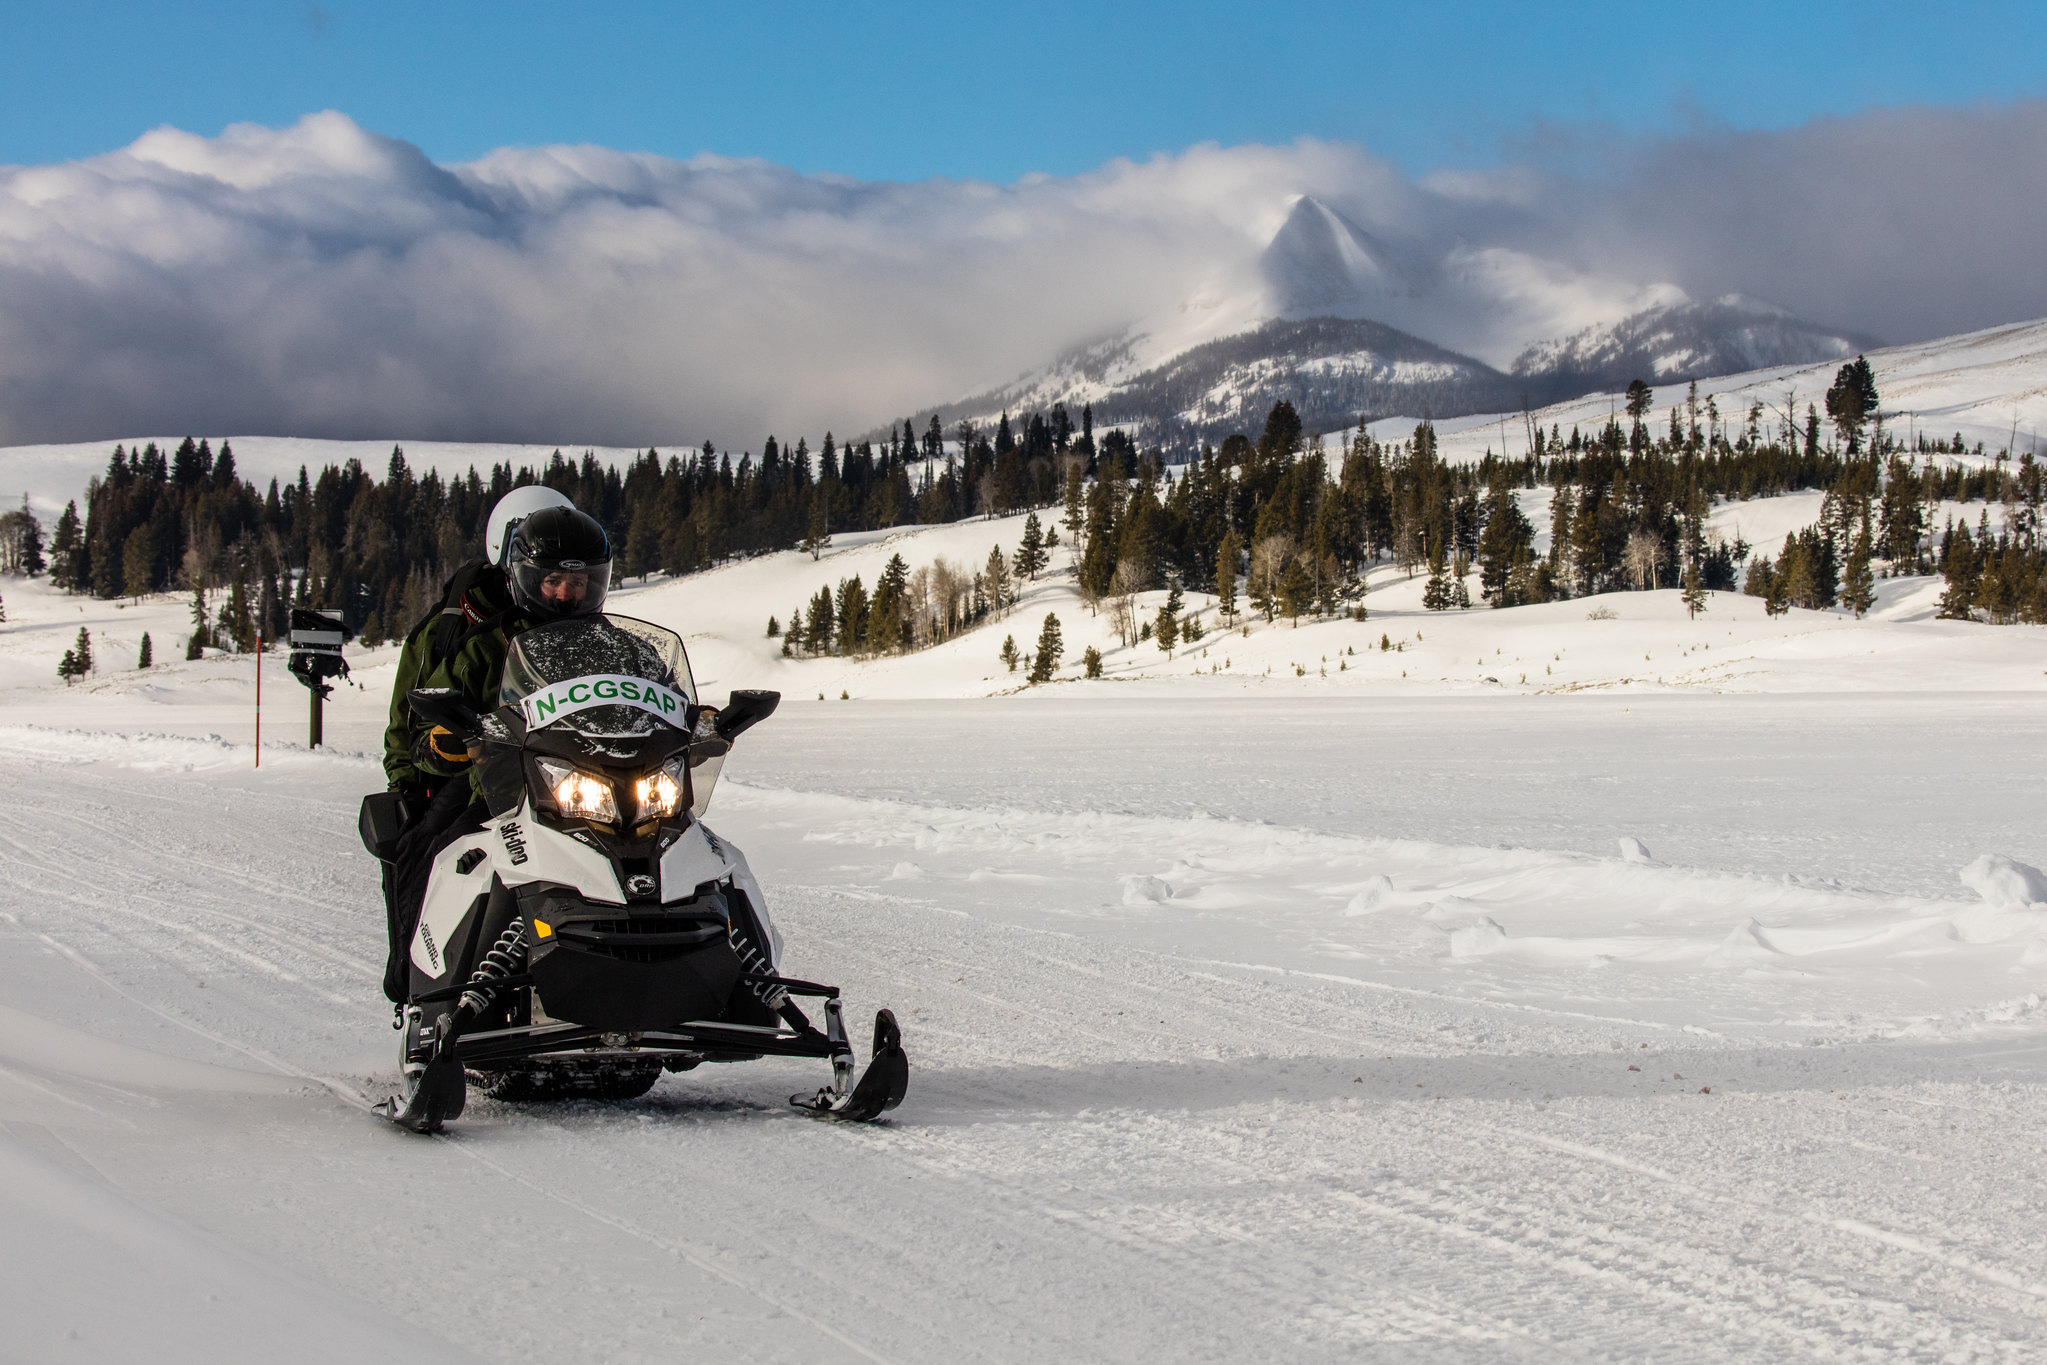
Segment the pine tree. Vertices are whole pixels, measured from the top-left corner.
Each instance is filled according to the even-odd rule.
[[[137,668],[148,670],[153,664],[152,642],[149,633],[145,632],[141,637]]]
[[[835,623],[839,654],[850,657],[860,655],[868,646],[869,597],[858,574],[841,581],[834,599]]]
[[[1313,601],[1313,584],[1302,561],[1303,556],[1297,554],[1289,558],[1280,576],[1278,595],[1280,609],[1297,628],[1299,616],[1311,608]]]
[[[1825,394],[1826,412],[1845,444],[1848,457],[1859,454],[1862,425],[1877,411],[1880,402],[1871,367],[1864,356],[1858,356],[1856,360],[1840,367],[1833,384]]]
[[[24,492],[19,510],[0,517],[0,528],[4,528],[5,544],[0,556],[4,556],[4,570],[32,577],[45,571],[44,542],[40,522],[33,513],[28,495]]]
[[[189,637],[186,656],[189,661],[203,658],[203,650],[210,640],[207,612],[203,588],[195,584],[193,591],[192,614],[192,631]]]
[[[1496,478],[1488,497],[1485,527],[1479,539],[1478,556],[1481,596],[1495,607],[1518,605],[1519,599],[1509,590],[1513,567],[1532,549],[1533,530],[1504,477]]]
[[[999,656],[1009,672],[1014,673],[1017,669],[1021,656],[1013,635],[1006,635]]]
[[[833,650],[835,618],[834,603],[830,589],[821,587],[811,600],[803,644],[806,651],[813,656],[829,655]]]
[[[778,638],[781,632],[780,625],[775,615],[771,614],[768,619],[765,634],[765,638]]]
[[[1818,570],[1811,548],[1794,534],[1788,534],[1778,561],[1777,585],[1789,605],[1812,608],[1819,596]]]
[[[1758,556],[1748,568],[1742,588],[1742,594],[1760,598],[1768,598],[1771,590],[1771,581],[1774,576],[1774,566],[1767,557]]]
[[[1843,573],[1841,601],[1859,620],[1875,603],[1874,580],[1871,564],[1873,553],[1871,529],[1866,515],[1851,545]]]
[[[1955,529],[1943,555],[1942,571],[1947,583],[1939,601],[1939,617],[1945,619],[1972,620],[1980,574],[1980,565],[1968,527],[1965,523]]]
[[[1644,425],[1644,420],[1653,401],[1653,390],[1640,377],[1629,382],[1625,395],[1625,409],[1631,419],[1631,448],[1638,450],[1646,449],[1648,443]]]
[[[1167,600],[1159,609],[1154,628],[1154,637],[1161,651],[1170,658],[1179,638],[1179,616],[1183,606],[1183,599],[1178,580],[1173,580],[1170,585]]]
[[[812,496],[809,520],[801,548],[816,561],[821,555],[822,550],[830,545],[829,520],[831,489],[821,481]]]
[[[1084,676],[1091,679],[1100,678],[1103,674],[1103,661],[1101,653],[1096,647],[1090,645],[1084,651],[1082,657]]]
[[[1704,583],[1701,563],[1695,559],[1687,563],[1682,581],[1681,600],[1686,607],[1690,618],[1695,619],[1698,613],[1705,610],[1708,596]]]
[[[1044,544],[1042,527],[1034,510],[1027,515],[1022,537],[1014,558],[1014,571],[1019,578],[1034,581],[1036,573],[1044,569],[1049,561],[1049,555]]]
[[[1010,588],[1010,576],[1006,559],[999,545],[992,547],[983,572],[985,587],[991,609],[999,620],[1014,603],[1014,596]]]
[[[81,626],[73,651],[80,676],[97,670],[93,656],[89,631]]]
[[[253,648],[253,628],[249,605],[246,566],[238,566],[231,584],[229,597],[222,610],[220,624],[223,633],[232,643],[237,652],[251,652]],[[360,633],[366,643],[374,643],[383,637],[377,626],[380,618],[374,610]]]
[[[1238,563],[1241,556],[1241,544],[1234,529],[1225,532],[1219,548],[1215,573],[1219,612],[1227,619],[1233,620],[1236,614],[1238,571]]]
[[[83,669],[79,666],[75,651],[67,649],[61,658],[57,669],[58,675],[69,685],[83,673]]]
[[[1053,677],[1063,653],[1063,640],[1061,628],[1056,614],[1048,613],[1041,630],[1028,678],[1031,683],[1036,684],[1047,682]]]
[[[1764,572],[1759,595],[1763,597],[1767,617],[1776,618],[1785,615],[1790,607],[1789,577],[1782,562],[1773,571],[1768,560],[1761,560],[1758,567]]]
[[[1680,550],[1685,566],[1703,565],[1705,551],[1704,526],[1710,511],[1709,501],[1699,484],[1695,482],[1687,489],[1681,526]]]
[[[1430,559],[1430,577],[1424,588],[1422,602],[1425,609],[1431,611],[1446,611],[1454,604],[1443,550],[1439,544]]]
[[[912,641],[912,625],[907,597],[908,567],[899,552],[892,555],[879,576],[868,610],[867,645],[874,652],[892,652],[906,649]]]
[[[1086,522],[1085,489],[1085,460],[1077,456],[1069,460],[1066,471],[1064,489],[1064,512],[1061,522],[1068,530],[1067,544],[1077,549],[1081,543],[1081,534]]]
[[[59,517],[50,546],[52,585],[68,592],[75,592],[84,586],[81,576],[82,529],[74,499]]]
[[[125,538],[122,555],[123,587],[126,595],[134,600],[152,591],[156,550],[152,526],[148,522],[134,528]]]

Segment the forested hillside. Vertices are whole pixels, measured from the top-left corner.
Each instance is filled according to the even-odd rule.
[[[231,447],[188,438],[173,451],[116,447],[79,506],[68,505],[48,536],[27,508],[0,517],[0,561],[11,572],[49,571],[57,586],[106,598],[174,591],[193,595],[188,653],[208,646],[245,650],[281,634],[290,602],[335,606],[366,643],[399,635],[436,603],[444,577],[478,552],[487,511],[511,487],[536,481],[563,491],[613,531],[622,578],[683,574],[768,550],[824,547],[832,535],[1041,509],[1065,531],[1081,595],[1092,603],[1176,584],[1293,618],[1357,611],[1366,569],[1386,561],[1430,578],[1427,607],[1511,606],[1623,589],[1748,590],[1783,608],[1866,607],[1876,574],[1946,573],[1944,615],[2047,622],[2039,523],[2042,471],[2031,455],[1963,465],[1959,443],[1918,437],[1908,450],[1883,428],[1871,369],[1861,360],[1842,367],[1821,413],[1809,404],[1801,427],[1765,425],[1763,405],[1729,415],[1693,396],[1654,416],[1647,385],[1631,385],[1625,409],[1591,432],[1532,429],[1529,454],[1447,463],[1429,422],[1394,442],[1354,429],[1331,447],[1284,401],[1273,406],[1256,438],[1239,432],[1175,468],[1116,428],[1097,435],[1089,409],[1076,425],[1061,405],[986,428],[900,422],[881,440],[765,443],[758,457],[702,447],[684,454],[648,451],[619,467],[559,453],[542,466],[416,474],[395,446],[380,479],[353,460],[262,489],[238,475]],[[871,641],[862,630],[817,630],[818,603],[805,603],[795,648],[871,652],[947,638],[1005,599],[1004,574],[1037,574],[1044,544],[1013,566],[944,567],[954,579],[934,622],[897,622]],[[1778,548],[1719,542],[1704,531],[1714,502],[1822,489],[1821,518]],[[2006,503],[2000,526],[1936,523],[1940,503]],[[826,605],[843,617],[846,585]]]

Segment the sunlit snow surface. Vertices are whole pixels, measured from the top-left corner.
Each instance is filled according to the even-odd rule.
[[[144,628],[162,659],[181,656],[185,602],[91,603],[0,580],[0,758],[9,773],[0,891],[0,1358],[106,1360],[1118,1360],[2033,1359],[2047,1344],[2043,1067],[2047,837],[2038,824],[2047,633],[1931,620],[1934,582],[1890,580],[1871,620],[1796,611],[1780,623],[1723,594],[1694,622],[1663,592],[1498,613],[1420,613],[1417,581],[1376,578],[1371,620],[1213,634],[1192,652],[1109,648],[1111,678],[1015,693],[995,648],[1058,611],[1072,655],[1114,640],[1055,577],[1010,617],[929,654],[873,663],[782,660],[764,617],[894,553],[974,562],[1019,534],[1013,521],[839,541],[821,562],[787,554],[619,593],[618,608],[684,631],[706,696],[766,684],[789,700],[734,751],[710,821],[748,850],[791,945],[788,971],[844,985],[853,1017],[893,1005],[914,1061],[909,1101],[881,1127],[829,1128],[782,1105],[824,1078],[798,1062],[700,1068],[631,1103],[512,1106],[479,1100],[443,1140],[398,1133],[365,1112],[395,1081],[375,869],[354,837],[356,799],[372,785],[391,650],[365,654],[329,712],[330,751],[304,751],[305,693],[266,662],[263,766],[254,768],[250,658],[128,668]],[[1811,520],[1810,500],[1723,507],[1753,540]],[[81,623],[93,630],[100,673],[67,690],[53,670]]]

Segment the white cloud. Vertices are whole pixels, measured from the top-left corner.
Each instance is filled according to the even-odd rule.
[[[1082,176],[874,184],[707,156],[684,162],[593,147],[513,149],[445,168],[330,111],[281,130],[239,125],[212,139],[160,128],[120,151],[78,163],[0,170],[0,443],[99,438],[153,431],[662,444],[863,427],[1010,377],[1076,342],[1260,288],[1257,257],[1300,193],[1311,193],[1386,241],[1415,244],[1501,297],[1498,313],[1444,310],[1445,345],[1532,325],[1529,297],[1621,301],[1668,280],[1702,296],[1744,288],[1828,321],[1898,338],[2047,310],[2047,271],[2024,246],[2040,204],[2042,104],[1973,112],[1895,111],[1777,134],[1695,139],[1640,148],[1592,181],[1525,166],[1412,181],[1357,147],[1308,141],[1285,147],[1198,147],[1143,162],[1115,161]],[[1967,205],[1967,187],[2005,218],[1992,227]]]

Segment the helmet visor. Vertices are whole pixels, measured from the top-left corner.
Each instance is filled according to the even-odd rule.
[[[602,610],[608,590],[611,565],[609,561],[569,568],[516,557],[508,572],[514,580],[514,596],[528,610],[552,620],[594,614]]]

